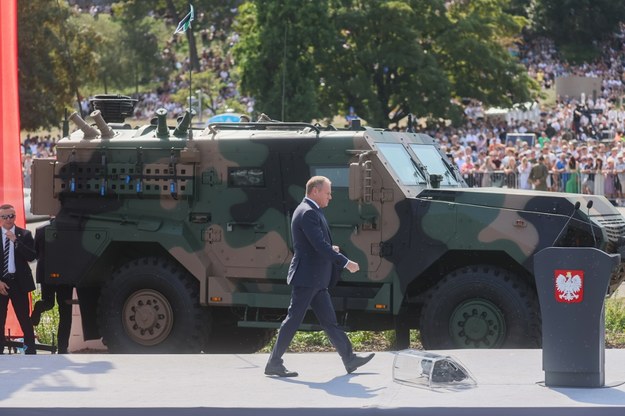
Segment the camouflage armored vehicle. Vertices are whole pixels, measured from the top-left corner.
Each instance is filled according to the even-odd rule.
[[[355,126],[349,129],[272,121],[212,124],[203,130],[191,130],[189,112],[174,126],[167,125],[165,109],[148,125],[132,130],[119,114],[127,101],[105,98],[94,103],[93,125],[73,114],[72,119],[81,128],[58,142],[56,159],[35,160],[32,199],[32,213],[56,216],[45,232],[45,269],[48,282],[77,285],[86,339],[102,338],[112,352],[253,352],[267,343],[285,314],[291,293],[285,279],[291,255],[290,224],[292,212],[304,196],[304,185],[311,175],[326,175],[333,183],[333,201],[325,211],[335,241],[349,258],[359,262],[361,271],[345,275],[332,292],[339,321],[347,330],[400,329],[400,348],[405,341],[406,328],[419,328],[425,348],[456,348],[531,347],[540,345],[540,314],[533,272],[533,254],[548,246],[595,246],[607,252],[623,252],[624,219],[605,197],[599,196],[466,187],[460,175],[430,136]],[[624,279],[621,266],[611,278],[612,290]],[[312,316],[302,329],[318,329]]]

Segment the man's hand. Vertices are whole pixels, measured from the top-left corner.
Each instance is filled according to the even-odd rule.
[[[6,234],[7,237],[10,241],[15,242],[16,238],[15,234],[10,230],[8,230],[7,229]]]
[[[9,286],[4,282],[0,281],[0,295],[8,296],[8,292]]]
[[[340,250],[339,247],[339,246],[333,245],[332,247],[333,251],[337,252],[338,254]]]
[[[358,263],[349,260],[345,268],[351,272],[352,273],[359,271],[359,267]]]

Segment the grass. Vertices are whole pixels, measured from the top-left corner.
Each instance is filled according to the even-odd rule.
[[[611,298],[606,300],[605,312],[606,332],[605,342],[606,348],[625,348],[625,298]],[[359,331],[347,333],[355,351],[395,351],[394,345],[395,337],[394,330],[386,331]],[[304,332],[300,331],[295,336],[288,350],[290,352],[310,352],[335,351],[324,332]],[[410,330],[410,349],[423,349],[418,330]],[[260,352],[270,353],[276,337],[264,348]]]
[[[605,312],[606,348],[625,348],[625,298],[611,298],[606,300]],[[391,330],[385,331],[358,331],[347,333],[355,351],[394,351],[395,333]],[[334,351],[332,344],[323,331],[307,332],[299,331],[294,338],[289,348],[288,352],[313,352]],[[35,329],[38,341],[43,344],[56,344],[56,334],[58,326],[58,311],[56,307],[43,314],[40,323]],[[410,330],[410,349],[423,349],[420,340],[419,332],[415,330]],[[259,352],[267,353],[271,352],[275,338]],[[41,296],[39,289],[33,293],[33,305]]]
[[[606,347],[611,348],[625,348],[625,299],[621,298],[616,299],[612,298],[606,301],[605,309],[606,343]]]
[[[393,330],[385,331],[357,331],[347,333],[355,351],[391,351],[395,350],[395,334]],[[295,336],[289,347],[288,352],[317,352],[334,351],[332,344],[323,331],[308,332],[298,331]],[[418,330],[410,330],[410,348],[415,349],[423,349],[420,342]],[[275,337],[266,347],[259,351],[262,353],[270,353],[275,341]]]

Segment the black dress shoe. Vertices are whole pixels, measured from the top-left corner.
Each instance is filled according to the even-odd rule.
[[[35,355],[37,354],[36,347],[34,346],[25,346],[25,349],[24,354],[29,355]]]
[[[347,373],[351,373],[360,367],[367,363],[374,357],[375,353],[369,353],[371,354],[364,355],[358,356],[360,355],[355,355],[352,359],[345,363],[345,366]]]
[[[264,374],[267,375],[274,375],[280,377],[294,377],[299,376],[297,372],[290,371],[286,369],[284,365],[268,365],[265,367]]]

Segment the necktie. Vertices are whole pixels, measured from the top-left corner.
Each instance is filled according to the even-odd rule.
[[[3,259],[3,277],[7,276],[9,272],[9,241],[8,237],[5,236],[4,242]]]

